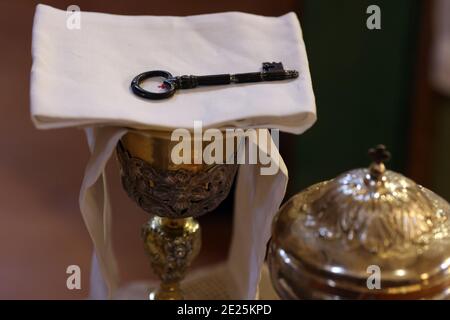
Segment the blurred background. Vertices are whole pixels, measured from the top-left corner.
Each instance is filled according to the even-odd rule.
[[[393,156],[388,167],[407,175],[450,201],[450,37],[449,33],[450,9],[448,0],[421,1],[415,0],[380,1],[350,0],[343,1],[323,0],[241,0],[213,1],[87,0],[65,1],[0,0],[0,175],[0,299],[79,299],[88,297],[92,245],[78,209],[78,192],[89,155],[83,131],[76,129],[38,131],[33,127],[29,114],[29,77],[31,65],[31,33],[34,10],[37,3],[44,3],[62,9],[76,3],[82,10],[131,15],[187,15],[227,11],[241,11],[263,15],[278,16],[294,10],[300,18],[309,59],[318,112],[318,120],[314,127],[301,136],[282,135],[280,145],[290,173],[288,196],[315,182],[332,178],[345,170],[369,165],[367,149],[379,143],[386,144]],[[121,189],[116,164],[110,160],[109,169],[115,226],[115,247],[119,258],[121,275],[124,282],[153,277],[143,250],[139,235],[140,225],[147,220],[146,215],[129,200]],[[203,249],[194,267],[216,263],[226,258],[232,218],[230,197],[217,211],[200,218],[203,229]],[[66,287],[66,267],[73,264],[80,265],[82,272],[82,289],[69,291]],[[381,30],[368,30],[366,8],[373,3],[381,8]]]

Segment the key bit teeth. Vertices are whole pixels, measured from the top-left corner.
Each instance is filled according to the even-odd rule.
[[[284,71],[283,64],[280,62],[263,62],[263,70],[264,72],[279,71]]]
[[[298,78],[297,77],[299,76],[299,72],[295,70],[287,70],[286,73],[288,79]]]

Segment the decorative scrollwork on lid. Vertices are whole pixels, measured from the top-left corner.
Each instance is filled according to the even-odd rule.
[[[448,220],[450,212],[450,205],[430,191],[416,184],[411,180],[401,175],[391,171],[385,171],[379,181],[374,184],[367,184],[367,176],[371,174],[369,169],[357,169],[345,173],[324,185],[319,194],[309,205],[305,206],[308,225],[314,226],[317,230],[319,236],[325,239],[345,240],[348,248],[359,245],[371,252],[384,256],[394,253],[406,253],[428,244],[437,237],[449,237],[449,225]]]
[[[225,199],[229,192],[237,169],[237,164],[215,164],[203,167],[195,172],[184,169],[170,170],[161,170],[153,167],[142,159],[131,156],[120,141],[116,149],[121,168],[121,179],[123,187],[128,195],[132,199],[145,211],[162,217],[175,218],[197,217],[213,210]]]

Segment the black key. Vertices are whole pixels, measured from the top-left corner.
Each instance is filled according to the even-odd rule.
[[[179,89],[190,89],[199,86],[203,86],[222,85],[236,83],[249,83],[267,81],[277,81],[297,78],[299,73],[295,70],[284,70],[283,66],[281,62],[264,62],[262,68],[261,72],[230,74],[224,74],[197,76],[193,75],[185,75],[174,77],[168,72],[159,70],[150,71],[140,74],[134,78],[131,84],[132,91],[139,96],[148,99],[157,100],[171,97]],[[160,77],[164,78],[163,85],[166,91],[158,93],[145,90],[140,85],[143,81],[155,77]]]

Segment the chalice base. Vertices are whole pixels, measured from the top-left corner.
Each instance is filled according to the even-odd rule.
[[[178,283],[171,284],[161,283],[157,288],[150,292],[149,297],[150,300],[182,300],[186,297],[182,289],[180,288],[180,284]]]
[[[184,298],[188,300],[229,300],[238,298],[229,285],[230,280],[226,263],[225,263],[197,269],[190,273],[182,283],[181,288],[184,293]],[[113,298],[115,300],[149,300],[151,293],[159,287],[159,281],[137,281],[128,284],[122,287],[118,290]],[[267,300],[274,300],[279,299],[274,290],[271,284],[270,276],[266,265],[262,267],[261,279],[259,285],[259,291],[256,299]]]

